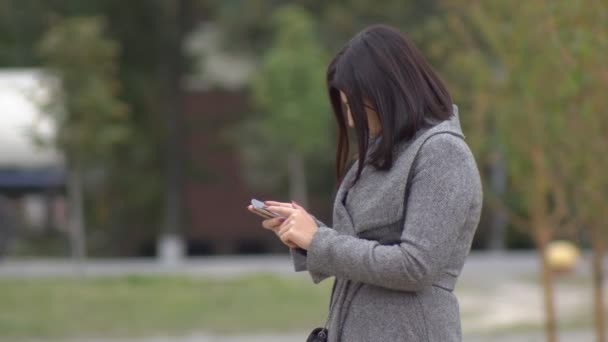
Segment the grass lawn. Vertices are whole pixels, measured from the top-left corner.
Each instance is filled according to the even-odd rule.
[[[157,334],[176,334],[200,331],[223,333],[233,333],[307,330],[322,323],[326,314],[331,285],[331,280],[316,286],[307,278],[284,278],[268,275],[258,275],[226,280],[197,278],[181,276],[168,277],[146,276],[132,276],[115,278],[57,279],[0,279],[0,341],[50,337],[55,338],[85,336],[141,336]]]

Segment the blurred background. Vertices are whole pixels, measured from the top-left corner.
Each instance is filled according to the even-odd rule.
[[[417,44],[448,85],[460,113],[463,130],[476,157],[484,184],[484,213],[458,287],[465,341],[606,341],[605,269],[604,256],[608,227],[608,3],[602,0],[576,1],[349,0],[339,1],[303,0],[0,0],[0,304],[0,341],[300,341],[326,318],[331,280],[314,287],[307,274],[293,273],[287,250],[246,208],[251,198],[296,201],[321,220],[330,224],[335,184],[334,160],[337,131],[326,95],[325,69],[331,57],[356,33],[371,23],[386,23],[400,28]]]

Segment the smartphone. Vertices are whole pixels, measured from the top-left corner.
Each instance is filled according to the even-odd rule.
[[[260,201],[256,199],[252,199],[251,202],[252,206],[256,212],[257,212],[263,216],[270,218],[279,217],[280,215],[276,213],[269,211],[264,203],[265,202]]]

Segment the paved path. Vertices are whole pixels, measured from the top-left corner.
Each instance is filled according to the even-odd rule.
[[[188,259],[181,263],[172,265],[159,263],[154,259],[113,259],[103,260],[97,259],[89,260],[84,264],[77,264],[64,259],[20,260],[8,260],[0,261],[0,277],[55,277],[70,276],[82,271],[86,276],[118,276],[139,274],[144,275],[169,275],[167,274],[220,277],[233,277],[259,273],[268,273],[288,276],[294,274],[288,255],[272,255],[270,256],[229,256],[198,258]]]
[[[259,256],[222,256],[191,258],[177,265],[162,264],[152,259],[95,259],[89,260],[83,265],[78,265],[64,259],[16,260],[0,260],[0,277],[46,277],[69,276],[73,275],[75,271],[81,271],[90,276],[114,276],[140,274],[184,274],[198,276],[231,277],[259,273],[269,273],[289,276],[295,274],[288,255],[279,255]],[[469,256],[463,272],[463,278],[483,276],[485,278],[489,275],[495,278],[511,278],[515,275],[532,274],[538,270],[538,262],[535,253],[530,252],[510,253],[499,253],[477,252]],[[580,270],[584,272],[584,266]]]

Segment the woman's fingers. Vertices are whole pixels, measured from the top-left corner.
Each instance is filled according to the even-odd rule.
[[[298,209],[302,209],[302,210],[306,211],[305,208],[295,202],[292,202],[294,208]]]
[[[282,202],[274,201],[264,201],[264,204],[267,206],[275,206],[292,207],[291,204],[291,203]]]
[[[275,230],[280,227],[284,220],[286,219],[283,217],[275,217],[277,218],[272,218],[266,219],[262,221],[262,226],[267,229],[274,230]]]
[[[290,248],[297,248],[300,247],[289,238],[295,232],[291,229],[295,226],[295,219],[298,217],[297,210],[292,203],[288,203],[275,201],[264,201],[267,207],[266,209],[282,216],[279,217],[270,218],[262,216],[265,218],[262,222],[262,226],[267,229],[274,231],[275,233],[284,244]],[[249,204],[248,210],[261,216],[263,215],[258,212]]]
[[[287,232],[294,226],[294,222],[291,220],[285,220],[282,224],[275,228],[274,230],[276,234],[282,242],[290,248],[298,248],[299,246],[290,240],[289,236],[285,233]]]
[[[292,207],[279,206],[271,205],[272,206],[267,206],[267,209],[272,212],[279,214],[281,216],[287,217],[291,215],[293,213],[297,211],[298,210]]]
[[[279,236],[283,235],[286,232],[294,226],[294,222],[291,220],[287,220],[280,225],[276,231]]]
[[[299,237],[301,236],[295,229],[291,229],[291,225],[281,233],[279,233],[279,237],[283,243],[289,246],[290,244],[294,245],[298,247],[302,247],[298,244]]]
[[[288,230],[282,234],[279,234],[279,237],[282,242],[287,245],[292,244],[296,245],[290,239],[290,235],[291,235],[289,230]]]

